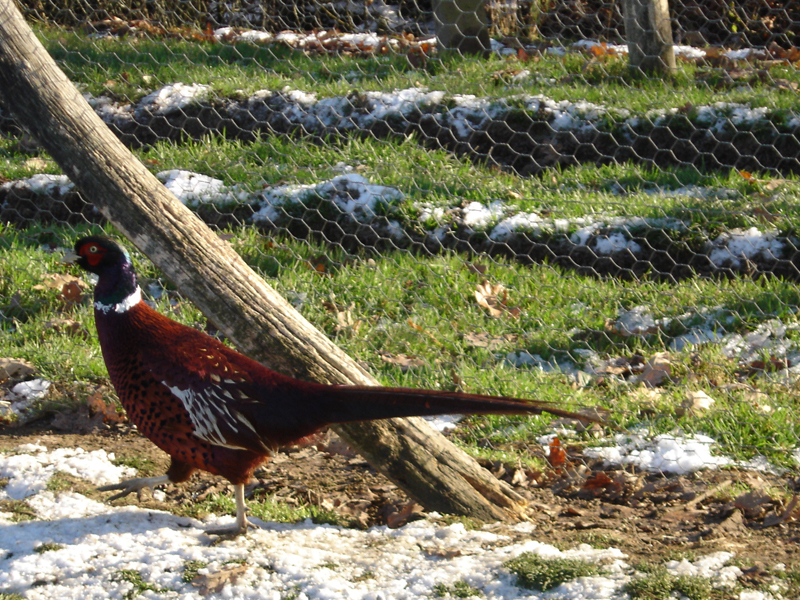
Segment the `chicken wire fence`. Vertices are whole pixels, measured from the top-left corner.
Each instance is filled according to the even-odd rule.
[[[625,434],[559,423],[559,439],[572,458],[671,473],[723,466],[796,472],[798,459],[798,242],[796,237],[800,111],[797,102],[800,11],[782,2],[673,2],[670,7],[677,65],[669,77],[651,76],[629,68],[620,2],[492,1],[485,4],[490,51],[476,55],[445,52],[437,45],[435,6],[427,2],[132,2],[39,2],[18,3],[40,40],[110,128],[176,196],[223,236],[307,318],[389,385],[455,389],[526,397],[604,409]],[[87,284],[58,263],[58,252],[85,231],[114,230],[5,109],[0,112],[0,252],[0,311],[3,357],[29,367],[5,368],[3,420],[25,420],[28,398],[76,395],[105,377],[92,327]],[[559,454],[552,434],[543,436],[524,419],[471,420],[455,432],[489,461],[505,456]],[[137,254],[147,297],[168,315],[207,329],[212,328]]]

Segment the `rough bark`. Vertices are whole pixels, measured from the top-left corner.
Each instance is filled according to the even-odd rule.
[[[302,378],[331,383],[377,385],[377,381],[302,317],[287,302],[250,269],[236,253],[172,195],[108,129],[36,39],[11,0],[0,0],[0,94],[19,122],[28,129],[81,190],[124,235],[152,260],[203,313],[244,352],[273,369]],[[511,519],[521,511],[523,500],[507,485],[495,478],[420,419],[396,419],[338,427],[338,431],[373,464],[427,509],[491,520]]]
[[[668,75],[674,71],[676,67],[673,45],[671,23],[669,17],[668,0],[623,0],[623,7],[626,37],[628,42],[630,67],[649,75]]]

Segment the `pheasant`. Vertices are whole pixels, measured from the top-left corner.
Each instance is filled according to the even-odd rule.
[[[115,240],[101,236],[90,236],[77,240],[71,262],[98,276],[94,294],[94,315],[98,337],[110,379],[128,416],[140,432],[168,454],[172,461],[165,475],[140,478],[98,488],[102,491],[119,491],[109,501],[162,484],[185,482],[197,468],[225,478],[233,485],[236,504],[236,522],[232,528],[209,530],[209,533],[238,535],[248,528],[244,490],[253,473],[276,449],[293,443],[330,424],[397,417],[449,414],[538,414],[545,412],[560,416],[591,421],[596,419],[562,410],[547,403],[463,393],[403,388],[319,384],[292,378],[269,369],[198,330],[175,322],[145,304],[128,251]]]

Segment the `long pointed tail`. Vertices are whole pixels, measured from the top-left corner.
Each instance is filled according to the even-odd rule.
[[[337,423],[385,418],[450,414],[540,414],[544,412],[557,416],[589,422],[603,423],[602,419],[596,416],[580,414],[564,410],[546,402],[445,391],[363,386],[333,386],[328,388],[323,405],[324,417],[328,423]]]

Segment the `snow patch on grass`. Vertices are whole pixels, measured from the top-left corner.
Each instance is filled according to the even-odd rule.
[[[167,85],[144,97],[137,105],[136,114],[143,114],[147,112],[152,114],[165,115],[182,110],[193,104],[207,100],[211,95],[211,86],[203,84],[186,84],[179,82]]]
[[[19,500],[43,491],[51,477],[57,472],[62,472],[88,480],[97,485],[116,483],[122,479],[135,474],[135,470],[128,467],[113,465],[114,455],[102,450],[88,452],[80,448],[65,448],[48,451],[45,446],[29,444],[18,448],[16,454],[0,455],[0,477],[8,478],[9,482],[0,492],[0,499],[14,499]]]
[[[609,465],[633,465],[644,470],[677,474],[684,474],[706,469],[730,465],[734,462],[729,458],[712,454],[711,449],[716,441],[705,435],[685,436],[662,434],[653,438],[644,435],[628,434],[617,434],[615,446],[588,448],[583,452],[587,457],[602,459]]]
[[[713,241],[709,253],[709,258],[717,267],[730,267],[737,268],[742,266],[742,261],[757,258],[764,261],[770,261],[780,259],[783,254],[785,243],[777,238],[778,231],[761,231],[754,227],[745,230],[737,229],[722,234]]]

